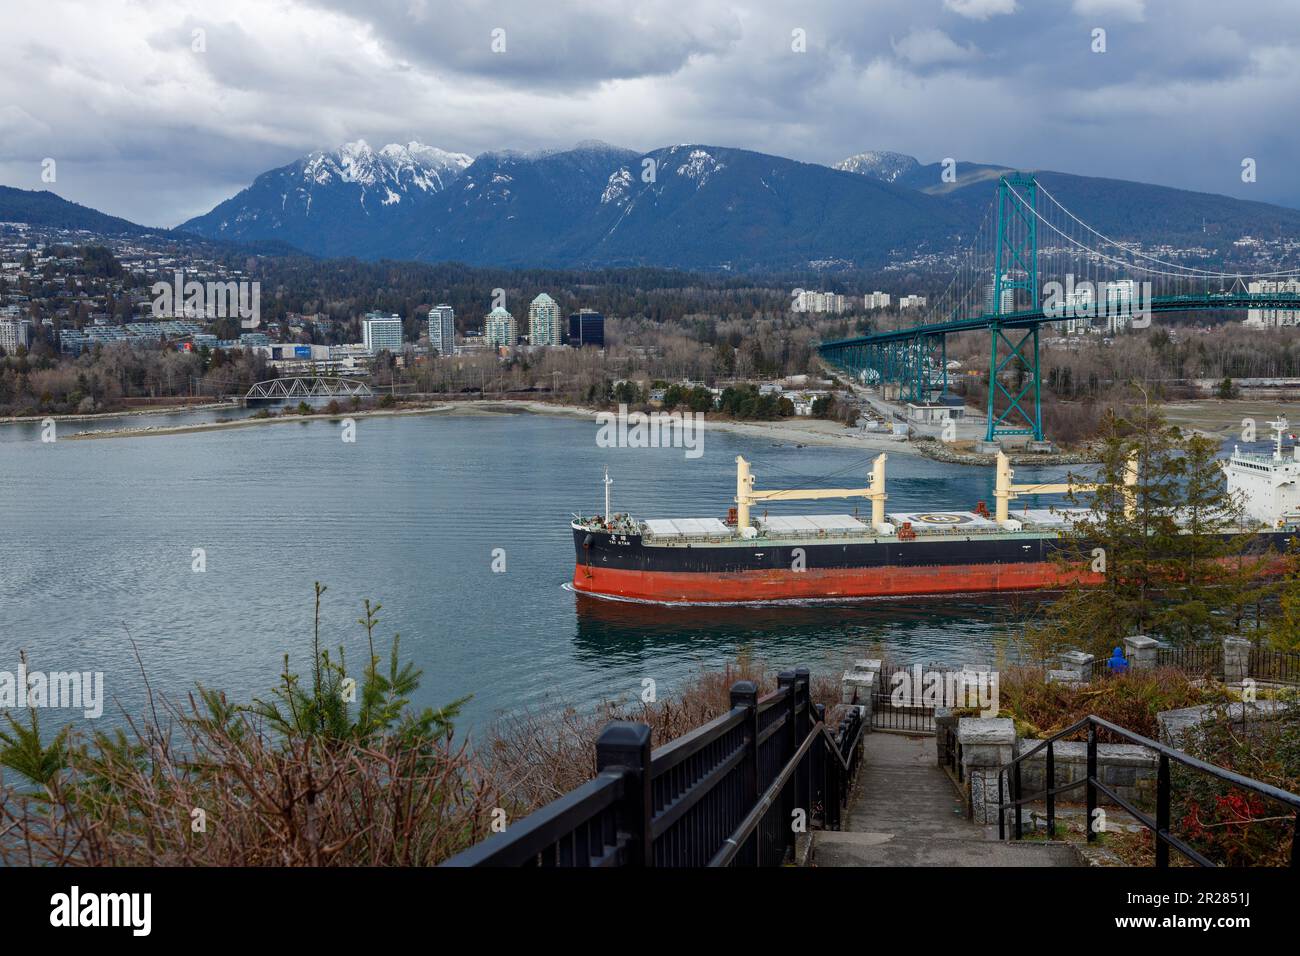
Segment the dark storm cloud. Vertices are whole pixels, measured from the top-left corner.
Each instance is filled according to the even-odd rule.
[[[374,0],[360,5],[353,0],[308,0],[319,8],[347,14],[361,13],[380,38],[393,50],[420,67],[489,79],[506,84],[584,88],[601,81],[673,74],[688,64],[692,57],[722,54],[742,38],[741,23],[728,4],[685,4],[671,0],[568,0],[449,3],[432,0]]]
[[[50,0],[40,13],[8,13],[0,42],[0,183],[38,189],[41,158],[59,160],[59,194],[149,224],[172,224],[206,209],[271,167],[360,136],[374,144],[415,139],[459,152],[556,147],[591,138],[642,149],[687,141],[734,145],[826,164],[866,149],[900,149],[928,162],[945,157],[1145,180],[1259,199],[1300,202],[1293,168],[1299,150],[1293,121],[1300,81],[1300,14],[1293,0],[888,0],[826,0],[797,4],[750,0],[576,0],[443,3],[436,0],[225,0]],[[1240,183],[1240,162],[1247,156],[1258,161],[1259,183]],[[1106,53],[1093,52],[1093,30],[1105,30]],[[492,52],[495,29],[504,29],[504,52]]]

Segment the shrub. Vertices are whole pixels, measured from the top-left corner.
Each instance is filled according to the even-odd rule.
[[[1156,715],[1161,711],[1227,700],[1227,691],[1219,685],[1205,686],[1179,669],[1165,668],[1134,670],[1086,685],[1047,683],[1044,670],[1030,667],[1012,667],[1001,671],[999,685],[1002,715],[1014,718],[1023,736],[1048,737],[1091,713],[1154,740],[1157,732]],[[1081,732],[1074,739],[1083,739],[1087,736]]]
[[[352,686],[341,647],[336,658],[319,648],[319,598],[324,589],[318,585],[312,677],[306,685],[287,666],[273,698],[246,706],[231,705],[222,694],[199,687],[182,710],[151,700],[148,714],[127,732],[95,733],[88,742],[66,728],[45,746],[34,709],[26,726],[10,716],[8,732],[0,732],[0,764],[27,778],[35,789],[0,788],[0,865],[170,866],[433,865],[486,836],[492,811],[502,801],[478,771],[465,745],[454,743],[452,722],[463,700],[437,711],[413,712],[408,703],[421,672],[398,663],[398,640],[394,637],[387,669],[374,652],[375,607],[366,602],[364,624],[370,654],[356,687],[357,709],[346,706]]]
[[[1178,831],[1200,852],[1218,864],[1288,866],[1290,859],[1290,845],[1295,811],[1271,799],[1176,765],[1173,769],[1174,820],[1178,821]],[[1225,711],[1189,730],[1184,740],[1185,750],[1205,761],[1294,793],[1300,791],[1300,708],[1294,706],[1272,719],[1233,720]]]

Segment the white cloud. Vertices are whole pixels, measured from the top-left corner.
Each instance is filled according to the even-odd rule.
[[[1132,22],[1142,22],[1145,18],[1145,0],[1073,0],[1073,12],[1079,16],[1090,17],[1111,17]]]
[[[959,15],[971,19],[986,20],[994,16],[1013,14],[1018,10],[1016,0],[944,0],[944,7]]]
[[[964,62],[978,57],[979,54],[973,43],[966,46],[960,45],[944,32],[937,29],[920,29],[907,34],[903,39],[892,44],[895,53],[912,64],[919,66]]]

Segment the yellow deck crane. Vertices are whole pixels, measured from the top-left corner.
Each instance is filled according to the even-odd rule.
[[[874,459],[870,488],[795,489],[764,491],[754,491],[755,476],[751,473],[749,462],[741,456],[737,456],[737,490],[735,499],[737,507],[737,531],[743,537],[752,537],[754,533],[750,523],[750,507],[757,503],[780,501],[862,497],[868,498],[872,504],[871,526],[878,534],[894,534],[894,527],[885,520],[885,466],[887,455],[882,453]]]
[[[999,451],[997,455],[997,470],[994,495],[996,501],[995,520],[1000,526],[1017,531],[1021,524],[1009,516],[1010,501],[1024,494],[1060,494],[1074,492],[1094,491],[1100,486],[1095,483],[1066,483],[1012,484],[1014,473],[1007,455]],[[1135,488],[1138,478],[1137,458],[1132,456],[1126,464],[1124,478],[1125,516],[1131,518],[1135,512]]]

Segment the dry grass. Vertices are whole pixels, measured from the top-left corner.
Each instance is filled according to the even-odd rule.
[[[652,745],[658,747],[730,711],[730,689],[738,680],[754,680],[762,694],[777,689],[776,671],[745,655],[719,669],[699,671],[675,696],[651,703],[606,702],[598,708],[583,713],[571,707],[555,713],[528,712],[503,718],[492,728],[482,754],[488,776],[510,804],[512,815],[529,812],[593,778],[596,764],[596,741],[605,725],[613,719],[648,723],[652,732]],[[837,725],[840,688],[837,679],[813,675],[811,691],[814,703],[825,704],[829,723]]]
[[[129,731],[83,739],[74,734],[45,741],[33,719],[30,729],[11,721],[0,756],[30,782],[0,778],[0,865],[109,866],[421,866],[437,864],[488,836],[496,809],[516,820],[594,776],[596,739],[609,719],[639,720],[650,724],[655,745],[680,736],[730,710],[730,687],[739,680],[755,680],[762,694],[776,688],[776,672],[746,657],[717,670],[702,670],[677,694],[652,704],[609,704],[583,714],[571,708],[554,715],[524,715],[501,722],[478,752],[455,740],[448,724],[422,728],[397,715],[364,731],[356,724],[306,731],[277,723],[264,707],[234,707],[220,694],[201,691],[182,708],[150,703],[146,717],[130,722]],[[838,682],[824,676],[813,680],[813,696],[837,722]],[[290,701],[299,709],[310,706],[311,694],[306,692]]]
[[[246,713],[215,722],[191,700],[190,710],[165,730],[151,718],[131,739],[100,737],[86,746],[70,746],[65,767],[37,791],[0,788],[0,865],[106,866],[415,866],[435,864],[486,836],[492,808],[500,802],[464,747],[445,737],[413,743],[391,733],[366,740],[330,740],[316,735],[286,740],[269,735]]]
[[[1109,676],[1091,684],[1078,686],[1046,682],[1044,670],[1030,667],[1012,667],[1001,671],[999,687],[1003,714],[1015,718],[1023,736],[1043,738],[1052,735],[1091,713],[1152,739],[1157,735],[1156,714],[1161,711],[1227,700],[1227,693],[1221,686],[1209,684],[1191,677],[1179,669],[1171,668],[1131,671],[1123,675]]]

